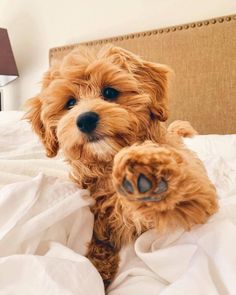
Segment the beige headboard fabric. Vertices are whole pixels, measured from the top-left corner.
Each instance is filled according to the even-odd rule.
[[[111,43],[115,45],[123,47],[136,53],[148,60],[169,65],[173,69],[175,74],[171,78],[169,90],[169,103],[170,115],[169,122],[178,119],[190,121],[200,134],[207,134],[211,133],[220,134],[225,134],[236,133],[236,15],[231,15],[204,21],[138,33],[115,37],[83,43],[53,48],[50,51],[50,64],[66,55],[71,50],[82,45],[90,47],[100,47],[107,43]]]

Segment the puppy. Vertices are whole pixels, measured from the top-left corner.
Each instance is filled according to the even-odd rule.
[[[189,123],[177,121],[166,130],[162,122],[168,119],[167,100],[167,78],[169,70],[166,66],[149,62],[132,53],[120,48],[109,45],[96,52],[83,48],[72,51],[62,61],[60,65],[52,67],[44,76],[40,93],[28,101],[28,110],[25,117],[30,121],[34,130],[39,135],[49,157],[55,157],[60,147],[71,168],[71,178],[79,187],[89,189],[96,204],[91,208],[95,218],[93,237],[88,249],[87,256],[99,271],[107,288],[116,274],[119,262],[119,252],[122,247],[149,229],[155,229],[161,233],[180,227],[189,230],[194,225],[204,223],[218,209],[215,188],[209,180],[202,164],[195,154],[186,148],[182,142],[181,135],[191,136],[196,133]]]

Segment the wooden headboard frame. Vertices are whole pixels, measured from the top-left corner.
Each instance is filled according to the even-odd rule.
[[[175,71],[170,83],[169,94],[170,122],[177,119],[186,120],[190,121],[195,128],[202,134],[207,134],[211,133],[220,134],[225,134],[236,133],[236,15],[231,15],[192,23],[138,33],[131,34],[66,46],[62,46],[50,49],[49,57],[51,65],[54,61],[61,60],[67,53],[76,48],[82,46],[94,47],[98,48],[107,43],[112,43],[132,51],[151,61],[169,65]]]

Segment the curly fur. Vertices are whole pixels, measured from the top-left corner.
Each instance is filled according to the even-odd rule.
[[[194,225],[204,223],[217,209],[217,205],[215,189],[209,180],[202,164],[195,154],[185,147],[180,136],[191,136],[197,133],[189,123],[179,121],[171,124],[167,130],[162,123],[168,119],[167,98],[167,78],[169,70],[166,66],[146,61],[132,53],[120,48],[109,45],[98,51],[93,51],[81,48],[68,54],[59,65],[52,67],[44,76],[41,92],[27,103],[28,110],[25,117],[31,122],[34,130],[39,136],[45,147],[48,157],[55,157],[60,147],[71,167],[71,177],[80,187],[90,189],[91,195],[97,202],[91,209],[95,217],[93,239],[89,246],[87,255],[99,271],[107,287],[114,277],[118,268],[120,248],[140,235],[144,231],[154,228],[159,231],[173,230],[177,227],[182,227],[188,230]],[[100,120],[95,132],[97,140],[91,142],[87,135],[80,132],[75,123],[77,116],[91,110],[99,114]],[[114,102],[104,101],[100,90],[105,86],[109,86],[121,91],[118,100]],[[144,175],[148,178],[151,189],[141,193],[137,185],[140,175]],[[71,95],[77,99],[77,104],[70,110],[65,109],[66,102]],[[158,193],[153,189],[158,187],[161,179],[168,185],[167,191]],[[124,188],[124,180],[128,180],[133,189],[132,193]]]

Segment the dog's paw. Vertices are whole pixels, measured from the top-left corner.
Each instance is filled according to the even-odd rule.
[[[113,173],[113,182],[118,195],[124,203],[124,206],[129,206],[130,201],[132,204],[130,214],[132,215],[133,210],[140,210],[138,215],[147,228],[153,228],[153,226],[161,230],[169,228],[181,227],[189,230],[193,225],[205,223],[209,217],[217,211],[218,206],[215,188],[208,179],[207,175],[201,167],[199,160],[193,155],[188,153],[184,150],[180,150],[168,145],[160,145],[150,142],[144,142],[143,144],[131,146],[120,151],[116,156],[114,160]]]
[[[175,120],[177,121],[172,122],[168,127],[167,131],[169,132],[167,133],[175,134],[181,137],[193,137],[199,133],[191,126],[191,124],[187,121]]]
[[[113,181],[119,195],[126,197],[130,200],[148,202],[158,202],[164,199],[168,193],[176,187],[174,175],[178,176],[179,164],[182,160],[181,156],[170,149],[166,147],[159,146],[151,142],[145,143],[146,144],[132,146],[123,150],[117,154],[114,161],[113,174]]]

